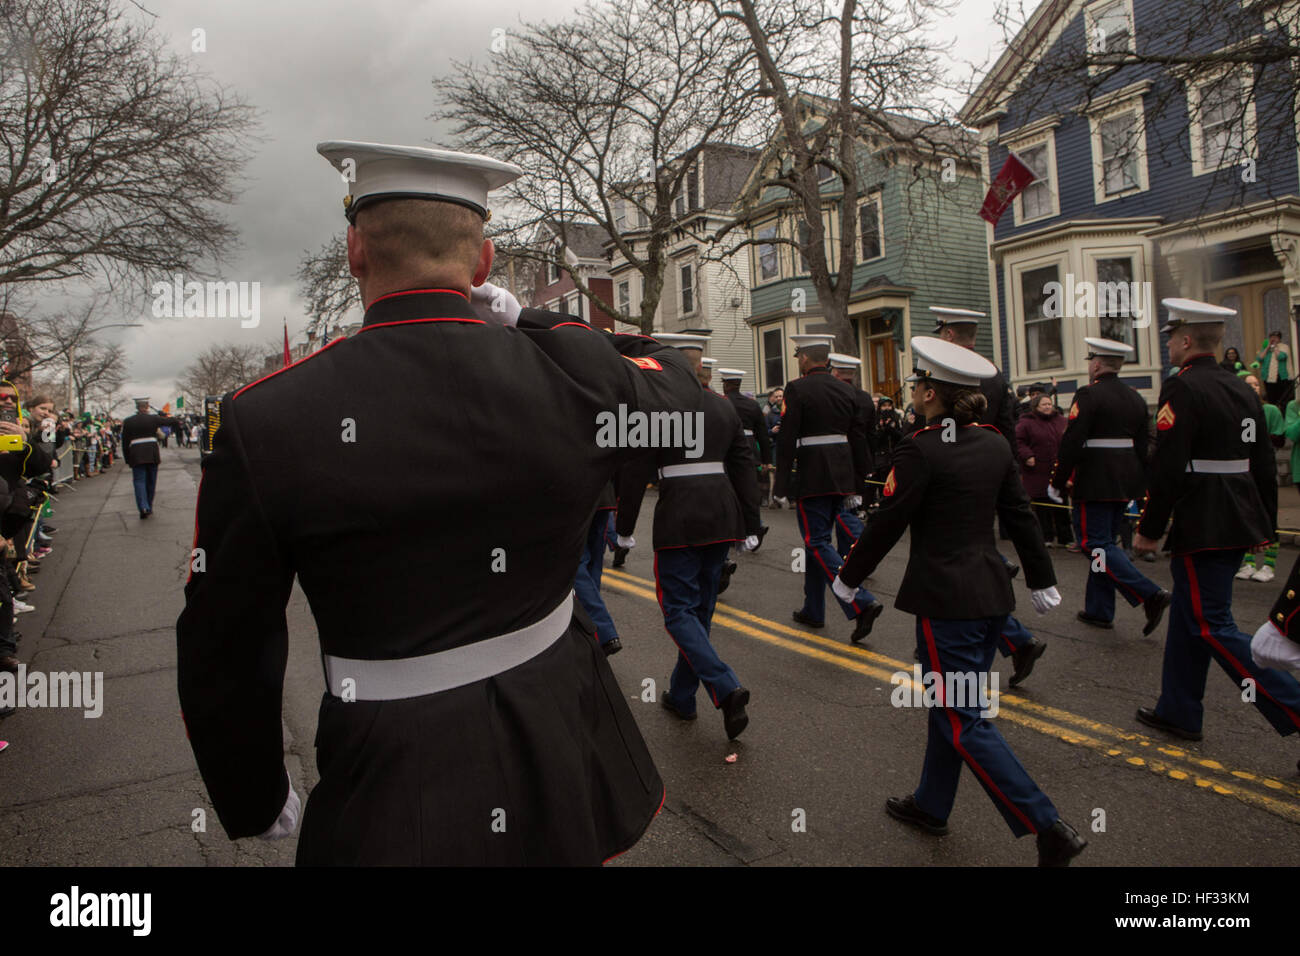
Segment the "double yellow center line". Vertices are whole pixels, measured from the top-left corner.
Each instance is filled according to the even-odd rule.
[[[1127,765],[1224,796],[1232,797],[1294,823],[1300,823],[1300,786],[1251,771],[1230,769],[1214,759],[1199,756],[1172,745],[1061,709],[1039,704],[1011,693],[999,694],[999,717],[1075,746],[1082,746]],[[896,672],[912,673],[912,665],[878,653],[784,625],[719,602],[712,623],[759,641],[848,670],[892,686]],[[607,568],[601,582],[620,592],[658,603],[654,582]]]

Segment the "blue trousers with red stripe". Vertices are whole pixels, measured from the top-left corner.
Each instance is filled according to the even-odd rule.
[[[1085,614],[1103,621],[1113,621],[1115,609],[1115,596],[1117,589],[1131,606],[1136,607],[1160,590],[1159,586],[1138,571],[1124,550],[1114,540],[1127,508],[1127,502],[1111,501],[1075,501],[1072,511],[1074,528],[1083,555],[1090,563],[1085,599]],[[1095,570],[1099,562],[1105,570]]]
[[[836,543],[836,549],[842,559],[846,559],[865,529],[862,521],[855,512],[842,507],[835,516],[835,523],[834,527]]]
[[[825,593],[841,567],[842,559],[831,546],[832,522],[840,512],[844,495],[805,497],[798,501],[796,511],[799,528],[805,544],[805,601],[801,612],[815,621],[823,621],[825,614]],[[854,601],[848,604],[835,597],[849,620],[854,620],[875,598],[867,589],[859,588]]]
[[[617,638],[616,628],[600,594],[600,583],[603,566],[604,540],[605,531],[612,512],[604,510],[597,510],[590,525],[585,547],[580,555],[574,586],[576,596],[596,626],[596,636],[602,646]]]
[[[1032,633],[1014,616],[1008,615],[1000,633],[997,648],[1003,657],[1008,657],[1034,640]]]
[[[721,543],[695,547],[667,548],[655,552],[655,571],[657,591],[666,629],[678,649],[678,660],[671,677],[668,695],[679,711],[686,714],[694,713],[696,708],[695,695],[702,682],[715,707],[732,692],[741,686],[736,674],[720,658],[711,643],[709,635],[721,571],[729,545]]]
[[[1172,556],[1172,570],[1174,582],[1162,672],[1162,692],[1156,707],[1157,715],[1187,730],[1201,731],[1203,719],[1203,697],[1211,658],[1215,659],[1239,688],[1247,677],[1255,681],[1255,705],[1279,733],[1285,736],[1300,731],[1300,683],[1287,672],[1260,668],[1254,662],[1250,648],[1251,637],[1237,628],[1231,612],[1232,583],[1244,557],[1244,549],[1205,551]]]
[[[920,783],[913,796],[920,810],[945,821],[951,813],[963,763],[968,764],[1016,836],[1041,832],[1051,827],[1060,816],[1052,803],[1030,777],[996,727],[987,718],[981,717],[979,701],[948,701],[940,689],[940,706],[930,708],[928,741]],[[1005,617],[964,620],[943,620],[917,617],[917,641],[928,670],[937,674],[977,674],[979,682],[986,680],[996,647],[1005,625]]]

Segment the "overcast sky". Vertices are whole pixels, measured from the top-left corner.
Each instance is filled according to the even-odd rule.
[[[142,328],[111,331],[126,348],[129,362],[128,394],[149,394],[158,406],[175,399],[174,380],[199,351],[215,341],[251,342],[275,351],[282,336],[282,315],[294,340],[305,327],[304,302],[297,296],[295,275],[303,250],[318,248],[345,225],[340,201],[347,189],[327,162],[314,151],[317,141],[339,139],[422,145],[441,141],[447,132],[426,119],[435,108],[433,80],[446,72],[450,60],[487,54],[494,27],[514,27],[522,14],[530,21],[561,18],[579,6],[571,0],[478,0],[474,3],[422,0],[138,0],[156,18],[131,10],[133,16],[149,21],[176,52],[200,58],[202,69],[222,84],[238,91],[260,111],[263,141],[254,144],[241,198],[227,213],[240,232],[241,245],[221,271],[223,280],[261,283],[261,325],[243,330],[238,319],[152,319],[149,299],[128,306],[112,303],[103,311],[103,322],[143,322]],[[985,62],[1001,48],[1001,30],[991,23],[995,0],[962,0],[955,13],[943,22],[941,41],[955,40],[954,55],[960,62]],[[206,53],[190,53],[193,29],[206,30]]]

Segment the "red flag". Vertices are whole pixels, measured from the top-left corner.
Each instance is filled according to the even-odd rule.
[[[1030,184],[1035,181],[1036,176],[1013,152],[1009,152],[1007,158],[998,174],[991,184],[979,215],[991,224],[995,225],[1016,197]]]
[[[284,344],[283,367],[292,364],[292,360],[290,350],[289,340],[287,332],[287,319],[285,319],[284,332]]]

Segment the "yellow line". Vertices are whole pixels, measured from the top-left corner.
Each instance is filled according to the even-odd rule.
[[[1008,721],[1062,741],[1087,748],[1105,756],[1121,758],[1128,765],[1237,799],[1295,823],[1300,823],[1300,804],[1278,796],[1300,795],[1300,788],[1256,773],[1228,770],[1214,759],[1198,757],[1175,746],[1153,741],[1145,736],[1011,694],[999,694],[999,715]],[[763,642],[894,685],[915,685],[909,676],[904,682],[894,677],[899,671],[911,676],[913,666],[878,653],[792,628],[719,602],[712,622]],[[653,582],[607,568],[604,579],[618,591],[658,602]],[[1263,793],[1252,784],[1260,784],[1274,793]],[[792,635],[800,640],[790,640],[779,633]],[[1072,726],[1060,726],[1044,717]]]

